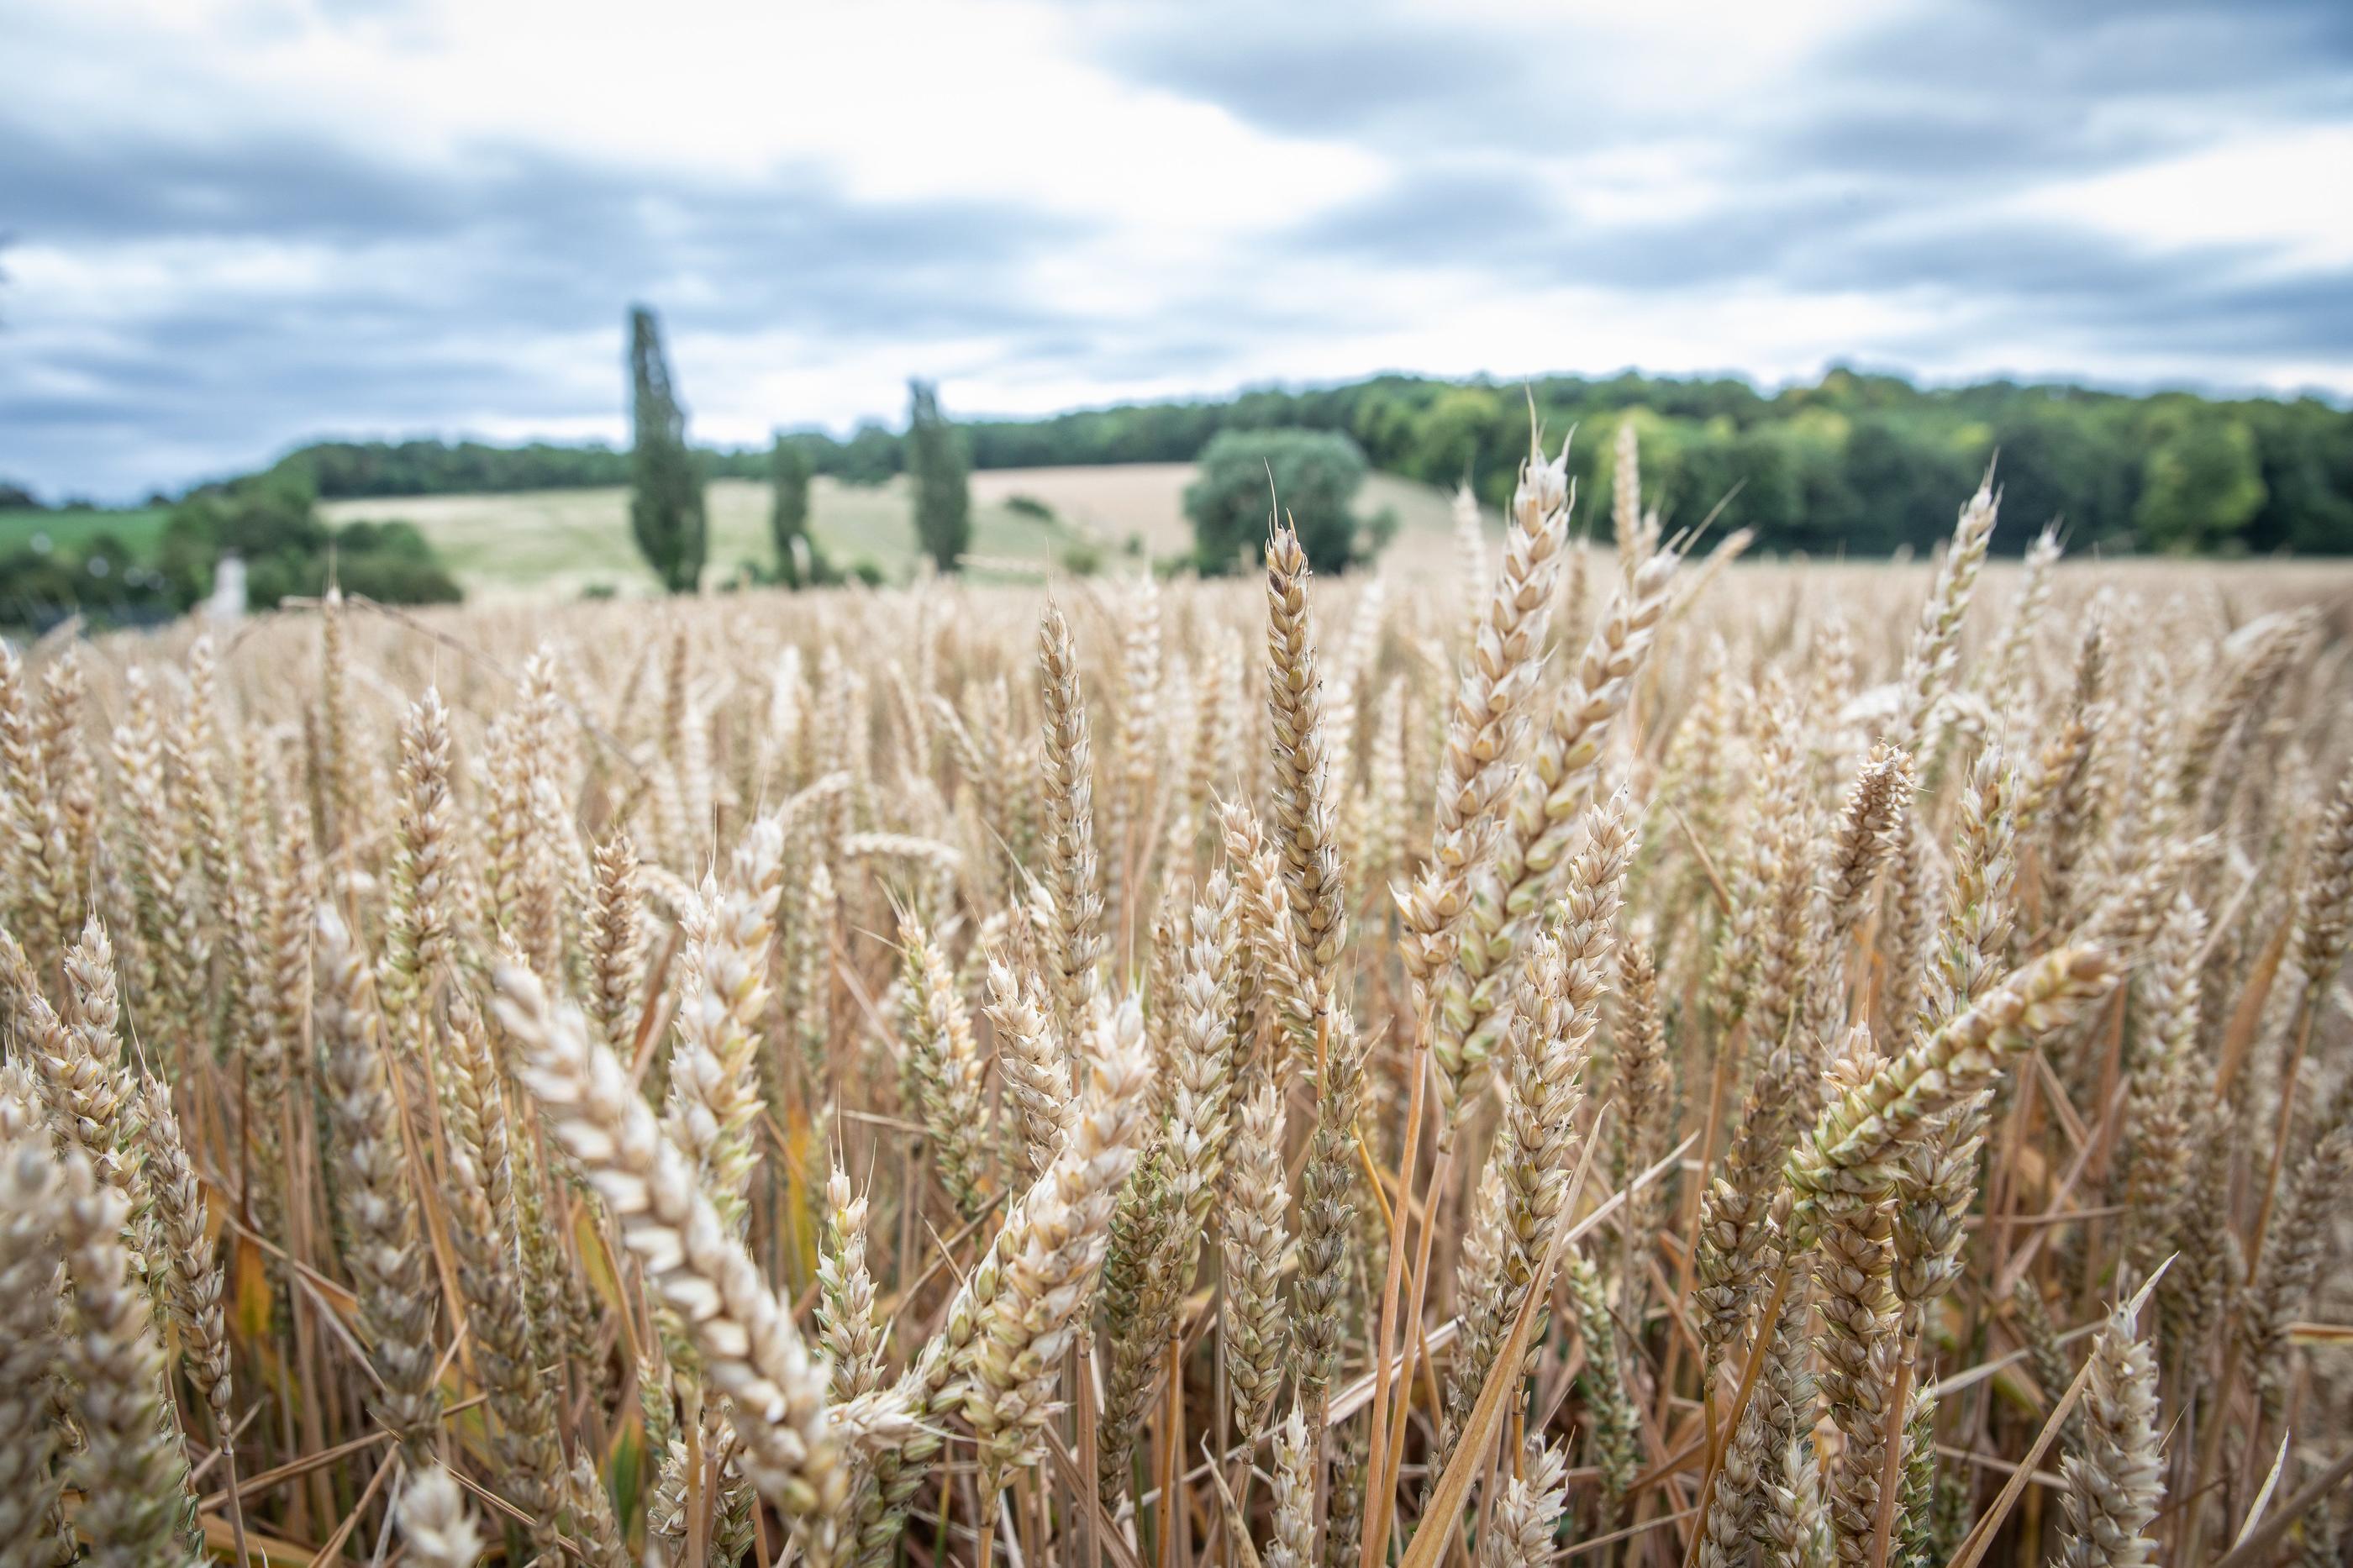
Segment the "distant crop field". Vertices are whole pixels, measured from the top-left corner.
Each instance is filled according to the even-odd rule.
[[[635,591],[654,585],[628,535],[627,490],[610,488],[532,492],[364,499],[327,503],[321,510],[331,521],[406,520],[423,531],[470,594],[570,596],[598,584]],[[1194,472],[1188,463],[986,470],[971,475],[975,523],[974,555],[986,561],[1052,563],[1066,545],[1091,534],[1113,563],[1136,541],[1145,558],[1165,558],[1190,548],[1181,497]],[[811,484],[812,531],[829,555],[844,567],[869,560],[893,579],[905,575],[914,553],[911,500],[903,478],[877,488],[849,487],[821,476]],[[742,561],[769,562],[767,485],[723,479],[708,486],[712,572],[722,576]],[[1448,497],[1431,487],[1377,473],[1363,487],[1357,510],[1368,517],[1386,508],[1398,515],[1400,550],[1442,549],[1450,517]],[[1017,497],[1041,502],[1056,515],[1050,522],[1008,506]]]

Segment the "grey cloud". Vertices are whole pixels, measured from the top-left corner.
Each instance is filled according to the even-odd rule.
[[[1491,273],[1514,287],[1573,285],[1666,289],[1780,277],[1798,269],[1813,247],[1898,210],[1886,195],[1812,188],[1762,187],[1749,190],[1699,217],[1600,224],[1581,214],[1573,202],[1556,199],[1525,171],[1491,163],[1421,164],[1404,173],[1384,190],[1298,227],[1293,238],[1303,250],[1377,265],[1464,267]]]
[[[2225,124],[2243,130],[2346,121],[2353,107],[2353,11],[2315,0],[2271,0],[2242,7],[2112,0],[2061,10],[2026,0],[1906,9],[1802,63],[1782,94],[1726,107],[1655,101],[1630,106],[1615,134],[1700,141],[1734,193],[1701,216],[1665,221],[1593,221],[1570,190],[1539,179],[1546,152],[1510,114],[1461,113],[1457,141],[1398,144],[1388,182],[1375,194],[1301,225],[1286,237],[1301,255],[1370,267],[1462,269],[1508,289],[1573,285],[1662,294],[1747,285],[1783,291],[1925,294],[1949,310],[1947,337],[1905,345],[1924,359],[1950,362],[1967,321],[2036,330],[2128,353],[2332,356],[2347,311],[2321,277],[2277,276],[2272,258],[2250,247],[2217,246],[2158,252],[2060,218],[2032,223],[1991,216],[2007,198],[2035,185],[2198,151]],[[1283,46],[1298,24],[1279,18],[1256,30],[1246,9],[1219,47],[1245,58],[1263,40]],[[1245,80],[1226,80],[1219,101],[1244,114],[1272,112]],[[1367,36],[1408,58],[1419,39],[1377,14]],[[1574,72],[1564,89],[1521,113],[1543,116],[1583,99]],[[1166,79],[1181,79],[1182,51],[1152,60]]]
[[[570,406],[564,391],[536,383],[500,355],[515,340],[465,331],[434,334],[375,332],[364,345],[335,331],[344,323],[300,311],[262,322],[232,313],[195,310],[163,321],[132,348],[61,346],[44,356],[44,383],[20,386],[0,376],[0,428],[8,431],[0,469],[113,497],[178,485],[197,475],[249,468],[290,445],[329,430],[383,431],[448,428],[455,410],[518,408],[551,420],[609,415],[621,392],[617,349],[613,397],[596,406]]]
[[[2283,91],[2316,90],[2324,98],[2344,101],[2341,68],[2353,55],[2353,21],[2335,0],[2255,0],[2216,5],[2209,0],[2080,0],[2060,8],[2042,0],[1990,0],[1983,5],[1939,6],[1900,16],[1823,54],[1815,64],[1830,74],[1890,80],[1902,87],[2029,100],[2037,95],[2210,94],[2278,103]]]
[[[2353,293],[2338,272],[2223,285],[2214,291],[2214,312],[2175,323],[2183,342],[2216,353],[2242,352],[2252,331],[2256,342],[2275,347],[2281,353],[2333,358],[2353,355]]]
[[[2157,142],[2096,123],[2086,110],[2106,100],[2142,93],[2226,100],[2246,112],[2290,117],[2352,104],[2353,14],[2336,0],[2261,0],[2226,6],[2202,0],[2092,0],[2061,8],[2042,0],[2000,0],[1985,5],[1890,5],[1884,22],[1825,48],[1793,69],[1787,89],[1760,109],[1695,100],[1620,81],[1588,30],[1566,18],[1511,36],[1378,4],[1346,9],[1214,0],[1203,5],[1146,5],[1095,26],[1096,58],[1128,79],[1203,100],[1274,132],[1372,142],[1403,157],[1478,149],[1532,157],[1563,143],[1590,150],[1665,134],[1715,136],[1763,164],[1803,155],[1930,174],[2052,159],[2095,163],[2144,155]],[[1916,152],[1925,164],[1895,164],[1905,152]]]
[[[1794,168],[1965,190],[2023,175],[2111,167],[2180,146],[2198,131],[2190,108],[2227,106],[2234,115],[2285,122],[2353,109],[2353,12],[2337,0],[2257,0],[2226,6],[2209,0],[2097,0],[2057,8],[2042,0],[1890,6],[1884,20],[1799,62],[1784,89],[1754,105],[1694,100],[1620,81],[1573,19],[1507,36],[1377,5],[1347,11],[1224,0],[1207,8],[1153,5],[1097,28],[1096,57],[1130,79],[1204,100],[1274,132],[1370,142],[1408,163],[1475,153],[1535,160],[1563,145],[1591,152],[1665,136],[1715,140],[1736,166],[1772,181]],[[2102,112],[2137,97],[2168,96],[2170,124]]]
[[[1989,189],[2029,174],[2049,176],[2094,172],[2189,142],[2186,132],[2165,138],[2143,129],[2126,131],[2104,121],[2073,100],[1925,96],[1904,102],[1840,104],[1771,134],[1750,161],[1809,168],[1827,175],[1935,185],[1942,194],[1963,188]]]
[[[1520,100],[1519,87],[1532,84],[1538,62],[1512,42],[1438,16],[1414,17],[1377,5],[1345,8],[1219,0],[1202,4],[1155,4],[1124,10],[1101,23],[1097,47],[1103,63],[1128,77],[1222,106],[1249,121],[1280,132],[1314,135],[1442,134],[1447,126],[1485,112],[1490,103]]]
[[[1988,5],[1905,12],[1820,52],[1806,65],[1807,89],[1798,105],[1745,145],[1760,174],[1791,166],[1908,185],[1946,200],[2031,179],[2086,174],[2195,149],[2221,117],[2240,124],[2295,124],[2353,110],[2353,22],[2333,0],[2258,0],[2243,5],[2093,0],[2061,10],[2037,0],[1993,0]]]
[[[1514,37],[1432,24],[1376,4],[1342,26],[1314,8],[1220,5],[1211,26],[1160,7],[1102,34],[1101,58],[1138,79],[1206,99],[1252,122],[1286,134],[1345,137],[1389,154],[1388,179],[1372,195],[1300,224],[1284,240],[1300,257],[1377,268],[1438,269],[1512,289],[1572,285],[1658,295],[1742,286],[1799,293],[1846,290],[1926,294],[1947,313],[1946,336],[1915,342],[1824,344],[1825,353],[1875,351],[1951,363],[1968,321],[2140,354],[2332,356],[2346,311],[2319,279],[2262,279],[2265,258],[2229,247],[2160,255],[2061,220],[2033,225],[1989,218],[1989,210],[2024,188],[2198,151],[2222,124],[2243,129],[2345,121],[2353,112],[2353,12],[2331,0],[2265,0],[2229,6],[2189,0],[2101,0],[2058,9],[2036,0],[1997,0],[1993,5],[1910,5],[1793,67],[1785,91],[1724,105],[1637,94],[1587,55],[1574,24]],[[1697,144],[1732,194],[1695,218],[1598,221],[1541,173],[1556,147],[1594,155],[1663,138]]]
[[[318,247],[334,257],[332,283],[268,299],[186,300],[95,346],[44,331],[45,323],[9,320],[18,336],[47,342],[39,384],[89,387],[72,397],[40,391],[0,358],[0,472],[101,486],[112,494],[183,479],[143,455],[214,443],[245,461],[326,428],[389,429],[447,422],[455,409],[503,409],[552,420],[611,414],[620,394],[582,409],[516,367],[526,346],[569,334],[614,334],[625,302],[643,298],[663,307],[672,334],[791,331],[845,350],[876,342],[1040,331],[1067,324],[1066,314],[1033,298],[1027,269],[1039,256],[1083,235],[1070,220],[976,202],[866,203],[848,197],[819,170],[786,167],[753,180],[653,182],[588,163],[508,148],[484,148],[459,174],[418,169],[329,148],[248,142],[202,148],[83,137],[69,145],[0,120],[0,189],[9,193],[5,220],[18,241],[86,247],[180,238]],[[137,447],[121,444],[124,428],[146,432]]]
[[[725,300],[712,313],[732,329],[812,320],[840,327],[912,312],[936,330],[943,310],[990,329],[1018,321],[1022,311],[1005,294],[1006,275],[1046,246],[1069,242],[1078,232],[1071,221],[977,203],[865,204],[848,197],[819,170],[783,169],[747,182],[639,180],[603,167],[513,148],[478,148],[458,170],[412,167],[334,148],[250,140],[213,146],[49,136],[0,114],[0,189],[9,192],[8,224],[18,241],[70,243],[188,237],[321,245],[356,252],[442,247],[473,252],[467,259],[529,320],[591,305],[600,312],[617,308],[616,289],[702,279]],[[414,279],[426,293],[464,290],[470,278]]]
[[[338,241],[445,226],[463,217],[459,194],[427,181],[319,146],[258,142],[216,147],[142,138],[114,142],[85,134],[63,135],[0,109],[0,189],[6,192],[7,223],[16,237],[53,241],[113,240],[185,233],[215,237],[296,237]]]
[[[1505,169],[1430,164],[1409,172],[1380,195],[1294,230],[1289,240],[1303,255],[1376,267],[1465,267],[1511,288],[1583,287],[1698,295],[1748,285],[1795,295],[1848,292],[1933,299],[1947,315],[1938,336],[1825,346],[1832,353],[1869,349],[1945,362],[1973,328],[1989,327],[2130,353],[2310,358],[2343,356],[2353,331],[2353,298],[2337,273],[2284,270],[2263,247],[2217,244],[2157,251],[2129,239],[2066,221],[1990,220],[1965,206],[1915,197],[1889,183],[1844,189],[1759,187],[1704,216],[1670,222],[1596,226]]]
[[[2353,299],[2338,273],[2283,268],[2264,247],[2242,244],[2211,244],[2158,251],[2108,234],[2064,224],[1986,223],[1957,220],[1897,236],[1867,236],[1810,254],[1806,268],[1783,280],[1805,288],[1859,289],[1891,294],[1919,290],[1942,299],[1957,313],[1954,333],[1968,330],[1958,319],[2074,341],[2094,341],[2131,352],[2298,357],[2339,355],[2353,344]],[[1948,336],[1934,351],[1948,353],[1955,339]]]
[[[1302,225],[1298,237],[1310,247],[1380,262],[1424,265],[1511,263],[1556,254],[1568,217],[1521,168],[1490,161],[1429,159],[1399,172],[1381,189]]]

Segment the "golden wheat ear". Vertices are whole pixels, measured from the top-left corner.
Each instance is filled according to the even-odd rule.
[[[2060,1465],[2068,1484],[2063,1502],[2068,1525],[2060,1560],[2069,1568],[2137,1568],[2151,1560],[2157,1544],[2147,1532],[2163,1496],[2157,1368],[2153,1350],[2136,1326],[2138,1312],[2158,1281],[2154,1276],[2130,1302],[2120,1305],[2099,1329],[2092,1345],[2074,1448]]]
[[[316,1005],[322,1051],[321,1075],[340,1176],[335,1188],[345,1255],[382,1390],[376,1405],[386,1425],[398,1434],[412,1467],[425,1464],[437,1446],[440,1394],[436,1374],[439,1353],[433,1332],[440,1298],[427,1242],[418,1235],[414,1181],[397,1102],[387,1077],[375,973],[342,916],[330,903],[317,913],[318,989]]]
[[[65,1467],[68,1479],[86,1500],[75,1522],[99,1561],[139,1563],[186,1560],[200,1547],[184,1443],[175,1412],[164,1397],[167,1363],[164,1343],[151,1313],[149,1286],[133,1273],[133,1255],[125,1238],[133,1209],[125,1195],[100,1180],[79,1153],[67,1154],[53,1215],[63,1244],[75,1328],[65,1337],[63,1363],[73,1383],[72,1412],[82,1432],[81,1447]]]
[[[61,1560],[57,1550],[71,1543],[58,1540],[64,1476],[52,1468],[64,1434],[53,1410],[51,1379],[63,1348],[60,1333],[67,1294],[58,1220],[68,1184],[50,1147],[29,1079],[17,1061],[0,1065],[0,1523],[8,1542],[24,1542],[22,1562]]]
[[[500,1020],[525,1050],[522,1074],[551,1122],[551,1133],[582,1166],[605,1199],[656,1296],[676,1312],[744,1445],[747,1474],[782,1511],[812,1563],[830,1568],[844,1550],[852,1479],[828,1413],[825,1367],[813,1357],[715,1203],[700,1185],[691,1159],[668,1138],[613,1053],[590,1040],[586,1017],[575,1007],[552,1002],[535,975],[522,966],[505,963],[495,972]]]

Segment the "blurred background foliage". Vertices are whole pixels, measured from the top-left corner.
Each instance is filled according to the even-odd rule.
[[[944,563],[969,546],[969,521],[954,509],[964,471],[1153,463],[1198,464],[1185,503],[1195,548],[1161,566],[1229,572],[1263,534],[1270,479],[1319,570],[1341,570],[1378,552],[1386,520],[1359,516],[1350,499],[1374,470],[1449,489],[1467,480],[1491,509],[1507,499],[1534,416],[1550,447],[1572,435],[1570,467],[1588,504],[1609,492],[1613,437],[1630,419],[1640,434],[1645,493],[1680,527],[1721,508],[1718,528],[1751,527],[1758,552],[1862,558],[1933,549],[1989,462],[1997,462],[2006,520],[1994,549],[2018,552],[2047,521],[2060,520],[2072,553],[2353,554],[2353,415],[2317,399],[2221,401],[2175,392],[2139,396],[2047,384],[1920,389],[1899,378],[1836,369],[1813,384],[1767,394],[1739,379],[1546,377],[1525,384],[1390,375],[1314,390],[1255,390],[1224,400],[1130,405],[1026,420],[938,420],[928,447],[877,423],[844,437],[796,430],[744,451],[681,447],[681,462],[694,479],[779,482],[774,562],[743,563],[734,580],[812,584],[880,575],[870,562],[831,563],[807,533],[806,488],[813,475],[859,488],[911,479],[939,512],[925,547]],[[114,512],[75,502],[47,508],[21,486],[0,484],[0,623],[42,626],[76,612],[111,624],[158,619],[204,599],[225,552],[246,561],[252,608],[321,592],[332,569],[346,590],[396,603],[446,603],[460,591],[427,537],[404,521],[325,521],[318,502],[460,494],[571,490],[630,484],[632,452],[609,446],[417,441],[311,443],[265,470]],[[1103,542],[1073,538],[1060,564],[1074,572],[1100,563]]]
[[[2065,386],[2000,382],[1944,390],[1841,368],[1813,384],[1767,394],[1739,379],[1546,377],[1525,384],[1388,375],[1323,389],[1252,391],[1227,400],[1119,405],[1029,420],[963,420],[956,428],[975,469],[1200,460],[1221,433],[1294,427],[1347,436],[1372,468],[1448,487],[1467,477],[1490,506],[1506,499],[1525,440],[1530,399],[1550,442],[1579,429],[1570,462],[1588,496],[1609,480],[1610,437],[1621,417],[1638,421],[1647,487],[1660,493],[1672,521],[1694,521],[1729,494],[1723,524],[1756,528],[1760,549],[1866,556],[1927,548],[1950,530],[1954,505],[1998,452],[2007,516],[2036,523],[2062,516],[2073,549],[2353,553],[2353,415],[2316,399],[2215,401],[2179,392],[2137,396]],[[629,481],[629,452],[601,446],[319,442],[289,455],[326,499],[623,485]],[[907,468],[904,435],[871,424],[844,439],[808,430],[786,434],[813,473],[856,484],[880,484]],[[766,479],[775,457],[767,447],[695,454],[706,478]],[[2005,530],[2001,544],[2021,549],[2032,529]]]

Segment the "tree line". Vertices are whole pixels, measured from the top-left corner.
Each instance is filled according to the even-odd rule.
[[[2316,398],[2214,400],[2178,392],[2138,396],[2065,385],[1995,382],[1958,388],[1918,388],[1899,378],[1837,369],[1812,384],[1767,394],[1739,379],[1547,377],[1525,384],[1387,375],[1330,388],[1251,391],[1225,400],[1130,405],[1029,420],[968,420],[955,426],[955,443],[973,468],[1197,460],[1220,433],[1297,428],[1347,436],[1375,468],[1448,487],[1466,478],[1491,504],[1505,499],[1526,442],[1530,410],[1554,437],[1577,427],[1570,462],[1591,495],[1620,420],[1636,420],[1647,477],[1677,521],[1694,521],[1724,501],[1723,525],[1754,527],[1762,549],[1864,555],[1929,547],[1949,529],[1951,508],[1998,452],[2008,516],[2063,521],[2074,548],[2209,552],[2353,553],[2353,415]],[[630,484],[633,453],[603,447],[415,442],[315,444],[294,454],[324,498]],[[849,483],[879,484],[910,469],[925,436],[869,423],[845,439],[809,430],[786,433],[793,467]],[[695,477],[767,479],[778,461],[774,448],[704,449],[687,454]],[[2003,531],[2014,549],[2032,530]]]
[[[1367,467],[1450,488],[1467,479],[1490,505],[1507,499],[1533,418],[1552,442],[1576,430],[1569,464],[1586,496],[1606,494],[1613,437],[1630,420],[1641,440],[1645,488],[1678,525],[1719,510],[1721,527],[1753,528],[1759,550],[1863,556],[1931,548],[1949,529],[1952,506],[1998,455],[2007,515],[2031,525],[2004,530],[1996,548],[2019,549],[2043,521],[2062,520],[2073,549],[2199,553],[2353,553],[2353,414],[2316,398],[2216,400],[2177,392],[2144,395],[2002,381],[1957,388],[1918,388],[1899,378],[1835,368],[1815,384],[1767,394],[1737,378],[1549,376],[1524,384],[1388,375],[1326,388],[1252,390],[1227,399],[1125,405],[1034,419],[948,421],[934,384],[913,381],[904,428],[865,424],[845,439],[810,430],[781,431],[765,449],[694,447],[652,311],[632,308],[627,342],[634,437],[628,447],[434,441],[312,443],[260,474],[193,489],[174,507],[170,557],[147,594],[168,605],[203,592],[209,556],[227,549],[268,561],[257,586],[309,592],[331,550],[401,596],[440,597],[454,590],[420,539],[331,541],[311,517],[307,500],[627,485],[633,538],[666,588],[692,588],[708,564],[703,485],[723,477],[772,486],[773,580],[797,586],[841,580],[808,528],[808,485],[816,476],[868,486],[910,476],[920,546],[944,571],[972,547],[967,469],[1168,461],[1200,462],[1204,473],[1187,499],[1203,568],[1219,571],[1261,526],[1266,473],[1276,469],[1319,564],[1340,565],[1381,542],[1347,503]],[[94,580],[83,588],[120,595],[125,584]]]

